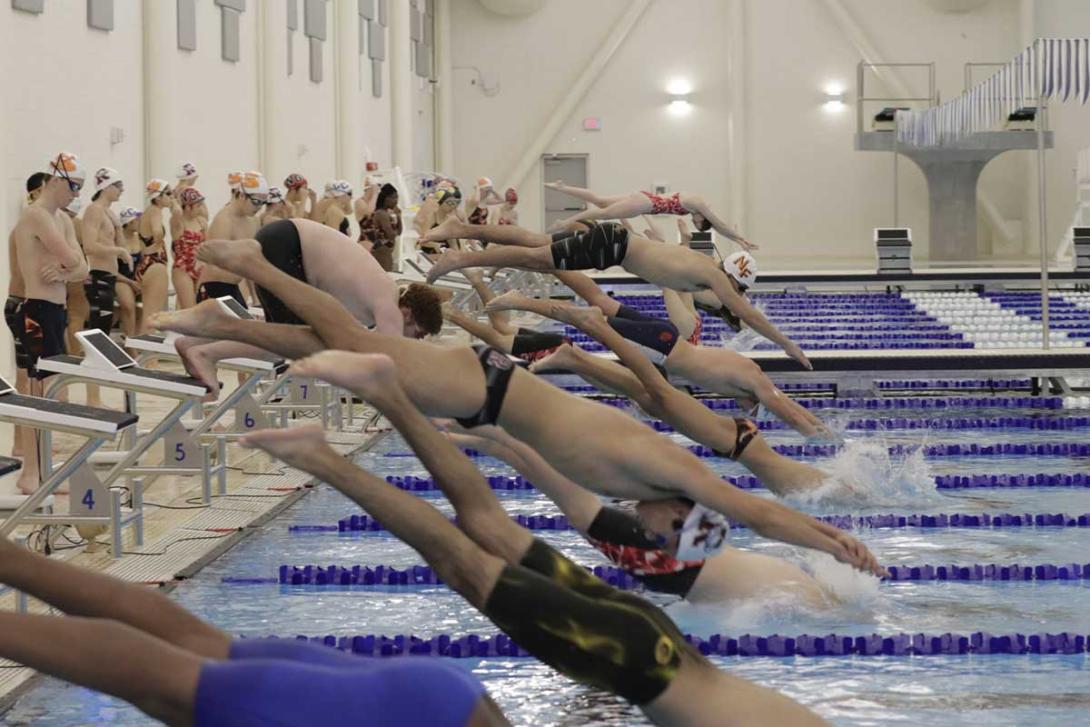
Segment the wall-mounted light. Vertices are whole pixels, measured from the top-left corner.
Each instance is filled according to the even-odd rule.
[[[823,110],[829,113],[836,113],[841,111],[846,108],[844,87],[837,83],[831,83],[825,86],[824,93],[825,100],[823,106]]]
[[[690,103],[689,96],[692,92],[692,85],[688,80],[680,78],[675,78],[667,84],[667,92],[671,98],[668,108],[669,112],[675,116],[681,116],[688,115],[692,110],[692,104]]]

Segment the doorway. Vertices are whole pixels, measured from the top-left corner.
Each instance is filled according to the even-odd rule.
[[[542,156],[543,182],[562,181],[569,186],[587,187],[587,172],[588,154],[547,154]],[[554,222],[569,217],[586,208],[586,203],[574,197],[560,193],[549,188],[543,187],[544,228],[548,229]]]

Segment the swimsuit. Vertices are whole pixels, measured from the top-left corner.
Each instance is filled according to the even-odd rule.
[[[689,344],[696,346],[701,344],[702,334],[702,317],[698,314],[695,315],[696,321],[693,331],[687,340]]]
[[[588,231],[577,233],[557,233],[551,246],[553,267],[558,270],[584,270],[594,268],[602,271],[613,266],[622,264],[628,249],[628,231],[622,226],[616,223],[593,224]]]
[[[16,368],[25,370],[31,368],[30,361],[22,342],[22,337],[25,325],[23,319],[23,306],[25,302],[25,298],[9,295],[5,303],[4,312],[5,321],[12,335],[15,351]]]
[[[674,594],[683,597],[688,594],[700,573],[705,561],[682,561],[669,554],[647,530],[638,518],[619,509],[603,506],[588,529],[587,536],[593,546],[601,552],[612,562],[637,578],[650,589],[659,592]]]
[[[557,671],[584,684],[608,690],[638,705],[648,704],[665,691],[678,672],[683,651],[693,660],[703,660],[664,611],[637,596],[611,587],[536,538],[518,566],[505,566],[482,611],[518,644]]]
[[[511,349],[511,354],[532,363],[553,353],[562,345],[571,343],[571,339],[558,333],[540,332],[520,327],[514,337]]]
[[[346,217],[341,220],[338,229],[343,235],[348,235],[350,228],[350,224],[347,217]]]
[[[671,353],[679,338],[679,332],[676,326],[668,320],[646,316],[627,306],[621,305],[615,315],[607,318],[608,324],[623,337],[636,344],[649,359],[657,365],[661,365]]]
[[[172,247],[174,255],[174,268],[185,271],[195,283],[199,278],[199,273],[196,252],[205,239],[205,235],[202,231],[187,229],[181,233],[179,238],[173,241]]]
[[[690,213],[682,205],[680,199],[680,193],[675,193],[669,197],[665,196],[657,195],[644,191],[640,192],[647,197],[652,203],[652,209],[651,214],[685,215]]]
[[[196,298],[197,302],[202,302],[209,299],[214,299],[226,296],[233,297],[243,308],[248,307],[240,289],[238,284],[218,281],[210,281],[200,285],[198,289]]]
[[[254,238],[260,243],[264,257],[276,268],[300,281],[307,282],[301,245],[298,229],[291,220],[277,220],[260,229]],[[261,286],[254,286],[265,313],[266,322],[299,325],[305,323],[277,297]]]
[[[40,380],[54,374],[35,370],[39,359],[65,354],[65,337],[67,322],[67,313],[65,305],[37,299],[27,299],[23,303],[19,317],[22,323],[20,335],[25,354],[28,374]]]
[[[150,267],[155,264],[161,264],[165,267],[168,263],[166,252],[160,251],[158,252],[142,254],[139,261],[136,265],[135,272],[135,279],[139,282]]]
[[[142,254],[139,252],[134,253],[130,252],[132,263],[131,265],[123,260],[119,261],[119,269],[118,273],[119,277],[123,277],[132,280],[136,280],[135,273],[135,269],[139,264]]]
[[[756,424],[750,420],[742,418],[734,418],[733,420],[736,426],[736,441],[733,450],[729,453],[716,450],[712,450],[718,456],[736,460],[740,457],[746,448],[759,434],[759,430]]]
[[[84,283],[84,292],[89,305],[89,316],[86,323],[88,328],[97,329],[108,336],[113,326],[117,275],[107,271],[91,270],[88,278]]]
[[[233,640],[227,660],[207,660],[201,668],[193,706],[194,727],[264,727],[270,725],[297,727],[346,727],[363,724],[379,727],[465,727],[485,692],[483,687],[469,672],[444,660],[411,658],[381,660],[352,655],[329,647],[293,639]]]
[[[479,411],[470,417],[456,418],[457,422],[466,429],[497,423],[509,383],[515,368],[514,364],[503,352],[489,346],[478,344],[472,347],[477,354],[479,363],[485,375],[486,392],[485,399]]]

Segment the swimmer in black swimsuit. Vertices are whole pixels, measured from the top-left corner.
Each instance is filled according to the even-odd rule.
[[[356,369],[357,392],[375,406],[403,435],[443,489],[458,514],[457,527],[426,502],[356,467],[331,449],[319,427],[268,430],[245,437],[244,446],[257,447],[339,488],[419,552],[445,581],[523,647],[560,672],[584,684],[614,692],[639,707],[656,724],[708,724],[727,713],[749,720],[759,714],[767,724],[820,725],[822,720],[784,696],[719,671],[693,648],[665,613],[638,596],[608,586],[512,521],[475,467],[415,407],[400,385],[398,372],[387,356],[360,357]]]
[[[208,300],[191,309],[158,316],[157,327],[191,336],[249,344],[296,360],[322,352],[296,364],[296,372],[350,389],[356,386],[356,368],[363,354],[383,353],[395,359],[402,370],[402,382],[418,406],[432,416],[458,418],[475,425],[495,422],[546,456],[570,479],[601,494],[629,499],[661,499],[682,495],[768,536],[801,546],[822,550],[859,569],[881,575],[884,571],[864,545],[847,533],[767,499],[752,495],[726,483],[691,453],[619,410],[570,395],[513,366],[503,353],[483,346],[479,352],[369,332],[332,296],[286,274],[266,260],[258,246],[229,243],[214,263],[239,275],[243,271],[253,282],[271,292],[306,323],[303,327],[233,319]],[[740,449],[739,429],[730,419],[721,420],[697,402],[665,385],[680,396],[681,418],[696,416],[688,404],[712,418],[725,450]],[[745,449],[745,463],[750,461],[760,438],[754,438]]]
[[[686,498],[671,498],[636,503],[635,513],[605,505],[601,499],[560,474],[534,450],[497,427],[480,427],[471,434],[453,433],[449,435],[455,444],[503,460],[557,504],[572,526],[613,563],[639,579],[648,590],[677,595],[693,602],[717,602],[786,593],[815,607],[833,605],[836,601],[813,578],[794,565],[782,559],[726,547],[718,553],[702,553],[692,559],[679,558],[679,547],[685,534],[684,526],[694,510],[694,503]]]
[[[451,272],[469,267],[511,267],[538,272],[595,269],[601,270],[617,265],[653,284],[683,292],[711,290],[720,301],[755,331],[777,345],[806,368],[811,368],[801,348],[778,330],[767,318],[737,293],[725,271],[706,255],[683,246],[668,246],[635,234],[614,223],[597,224],[576,233],[543,234],[508,225],[469,225],[452,216],[439,227],[422,235],[421,244],[454,238],[469,237],[496,244],[483,251],[450,251],[439,258],[427,275],[429,284]]]

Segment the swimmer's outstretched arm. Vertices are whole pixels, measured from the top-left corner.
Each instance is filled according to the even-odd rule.
[[[231,641],[227,634],[195,616],[154,588],[127,582],[53,558],[43,556],[16,545],[5,538],[0,538],[0,582],[51,605],[69,615],[119,621],[148,634],[207,658],[226,658]]]
[[[599,498],[558,472],[533,448],[510,435],[501,428],[494,426],[482,426],[474,429],[472,434],[453,432],[447,436],[458,446],[475,449],[488,455],[501,459],[534,484],[536,488],[556,503],[573,527],[585,536],[603,506]]]

